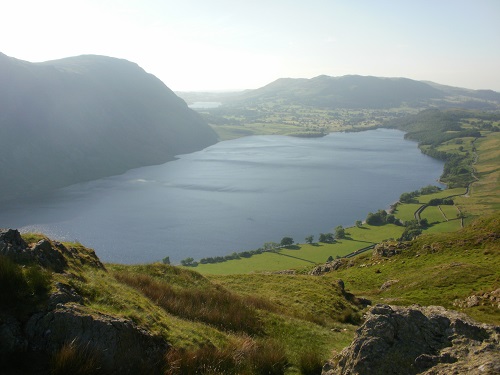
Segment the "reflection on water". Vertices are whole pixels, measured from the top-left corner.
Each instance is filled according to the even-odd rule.
[[[44,232],[53,237],[65,240],[77,240],[93,248],[104,261],[130,263],[151,262],[169,256],[174,263],[188,256],[198,258],[257,248],[267,241],[279,242],[284,235],[302,243],[307,235],[330,231],[337,225],[349,226],[365,218],[368,212],[388,207],[402,192],[411,191],[435,182],[442,172],[443,163],[421,154],[416,144],[403,139],[403,133],[393,130],[380,129],[358,133],[334,133],[322,138],[299,138],[279,136],[256,136],[221,142],[202,151],[180,156],[178,160],[161,165],[134,169],[122,175],[71,186],[35,202],[16,202],[0,211],[0,227],[11,227]]]

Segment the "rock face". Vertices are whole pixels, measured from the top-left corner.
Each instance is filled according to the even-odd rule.
[[[369,311],[366,321],[357,331],[353,342],[324,366],[322,375],[361,374],[380,375],[397,374],[500,374],[500,327],[479,324],[462,314],[435,306],[423,307],[415,305],[410,307],[400,307],[384,305],[376,305]]]

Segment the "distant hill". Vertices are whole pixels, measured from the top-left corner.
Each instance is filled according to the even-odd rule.
[[[322,75],[311,79],[304,79],[282,78],[256,90],[248,90],[237,95],[233,95],[230,102],[225,100],[224,104],[235,105],[247,105],[253,103],[271,102],[329,108],[374,109],[380,109],[395,108],[403,106],[416,107],[427,107],[431,106],[491,109],[500,107],[500,93],[489,90],[473,90],[451,87],[428,82],[417,81],[405,78],[388,78],[368,76],[351,75],[336,77]]]
[[[83,181],[121,173],[132,168],[166,162],[178,154],[187,153],[207,147],[217,141],[216,135],[204,120],[157,78],[130,61],[102,56],[87,55],[40,63],[31,63],[0,54],[0,200],[31,193],[37,193]]]

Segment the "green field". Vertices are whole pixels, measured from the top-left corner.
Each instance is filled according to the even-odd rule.
[[[330,255],[334,258],[343,256],[357,250],[382,241],[386,239],[395,238],[399,237],[403,231],[403,228],[395,225],[373,226],[364,224],[361,228],[356,227],[346,228],[346,232],[347,238],[339,241],[333,244],[319,243],[311,244],[297,244],[288,248],[284,248],[274,252],[265,252],[261,254],[254,255],[249,258],[244,258],[217,263],[207,264],[200,264],[192,269],[204,274],[238,274],[258,272],[268,272],[292,269],[310,268],[316,264],[325,263]]]

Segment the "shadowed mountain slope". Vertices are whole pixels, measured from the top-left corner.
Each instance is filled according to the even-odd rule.
[[[147,73],[137,65],[128,61],[103,56],[87,55],[40,63],[32,63],[19,60],[0,54],[0,174],[2,178],[0,189],[0,200],[32,193],[37,193],[83,181],[121,173],[132,168],[166,162],[178,154],[187,153],[204,148],[216,142],[216,135],[200,116],[188,108],[185,102],[177,96],[156,77]]]

